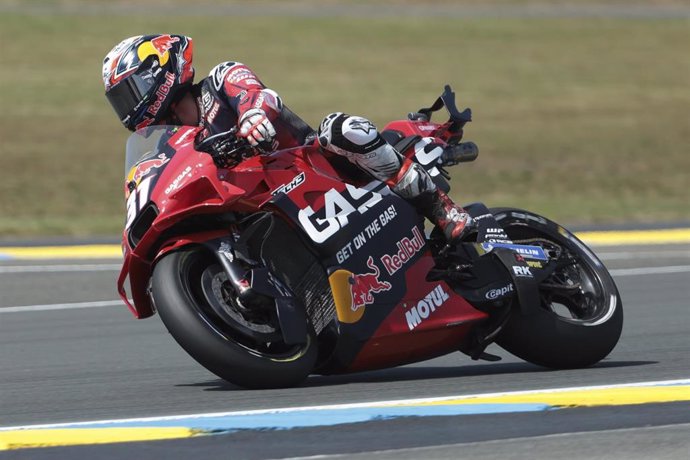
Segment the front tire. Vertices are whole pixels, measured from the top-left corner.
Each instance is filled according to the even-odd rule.
[[[247,388],[274,388],[295,386],[304,380],[313,370],[317,355],[317,348],[314,335],[310,333],[307,343],[302,345],[288,345],[282,342],[277,320],[269,309],[256,313],[233,302],[227,278],[213,255],[201,248],[193,248],[174,252],[164,256],[156,265],[152,277],[151,294],[153,302],[165,326],[177,342],[200,364],[218,376],[234,384]]]
[[[540,285],[541,307],[535,315],[524,315],[516,308],[495,342],[514,355],[534,364],[557,369],[586,367],[595,364],[607,356],[617,344],[622,331],[623,317],[622,303],[616,286],[608,271],[590,249],[570,232],[552,221],[531,212],[515,209],[492,209],[493,214],[511,239],[516,243],[539,244],[548,247],[551,242],[562,249],[557,261],[551,261],[560,267]]]

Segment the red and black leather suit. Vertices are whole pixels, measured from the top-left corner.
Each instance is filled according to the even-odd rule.
[[[459,237],[469,219],[468,214],[435,186],[429,175],[419,164],[409,161],[405,162],[399,153],[385,141],[373,124],[365,118],[337,112],[326,116],[322,121],[316,134],[311,127],[284,105],[277,93],[265,87],[254,73],[242,63],[226,62],[215,67],[210,74],[195,87],[196,96],[200,98],[201,124],[205,129],[196,140],[201,141],[206,137],[227,131],[237,126],[243,115],[253,109],[263,110],[275,129],[275,142],[262,147],[265,152],[304,145],[318,139],[318,144],[325,150],[344,157],[377,179],[386,182],[394,192],[411,202],[423,214],[440,226],[449,240]]]
[[[303,145],[315,138],[314,130],[284,104],[276,92],[265,87],[253,71],[243,64],[236,62],[223,62],[212,69],[209,76],[199,82],[194,89],[195,96],[199,98],[201,124],[204,129],[198,138],[198,142],[208,136],[227,131],[238,125],[239,118],[250,109],[262,109],[275,128],[277,144],[276,149],[283,149]]]

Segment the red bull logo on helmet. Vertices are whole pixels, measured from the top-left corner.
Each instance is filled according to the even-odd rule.
[[[156,55],[161,66],[165,65],[168,61],[170,57],[170,51],[175,43],[180,42],[180,37],[167,34],[155,37],[150,40],[145,40],[146,37],[140,35],[131,37],[124,40],[113,48],[104,59],[103,64],[103,80],[107,90],[116,84],[123,78],[130,73],[150,55]]]
[[[170,57],[169,51],[173,48],[173,43],[179,42],[180,38],[169,35],[162,35],[152,39],[149,41],[145,41],[138,46],[137,51],[137,56],[141,63],[150,55],[157,55],[160,65],[163,66],[167,63]]]
[[[166,35],[161,35],[151,40],[152,45],[159,55],[163,55],[163,54],[171,49],[174,43],[179,42],[179,37],[173,37],[168,34],[164,34]]]
[[[156,100],[151,104],[147,110],[148,113],[155,116],[160,109],[163,102],[167,96],[175,81],[175,75],[170,72],[166,72],[165,77],[165,82],[160,86],[156,92]]]

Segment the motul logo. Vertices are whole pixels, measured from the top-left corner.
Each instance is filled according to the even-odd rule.
[[[420,301],[408,311],[405,314],[409,330],[412,330],[421,324],[425,320],[439,307],[447,300],[450,299],[448,293],[443,289],[442,285],[438,285],[424,299]]]

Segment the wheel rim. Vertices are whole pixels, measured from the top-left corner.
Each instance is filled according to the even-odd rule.
[[[225,339],[233,342],[255,355],[279,362],[295,361],[305,354],[310,345],[310,336],[306,344],[288,345],[283,342],[275,308],[270,309],[268,305],[261,309],[243,305],[233,296],[234,292],[226,274],[212,255],[201,251],[187,252],[180,266],[180,278],[187,293],[192,300],[190,306],[199,317],[218,335]]]
[[[556,268],[551,275],[540,284],[541,306],[555,315],[562,321],[585,326],[595,326],[606,322],[614,313],[618,303],[618,298],[613,283],[603,265],[589,249],[573,235],[562,228],[558,236],[523,225],[516,224],[507,226],[506,230],[515,243],[529,244],[542,246],[547,254],[556,259],[552,264],[556,264]]]

